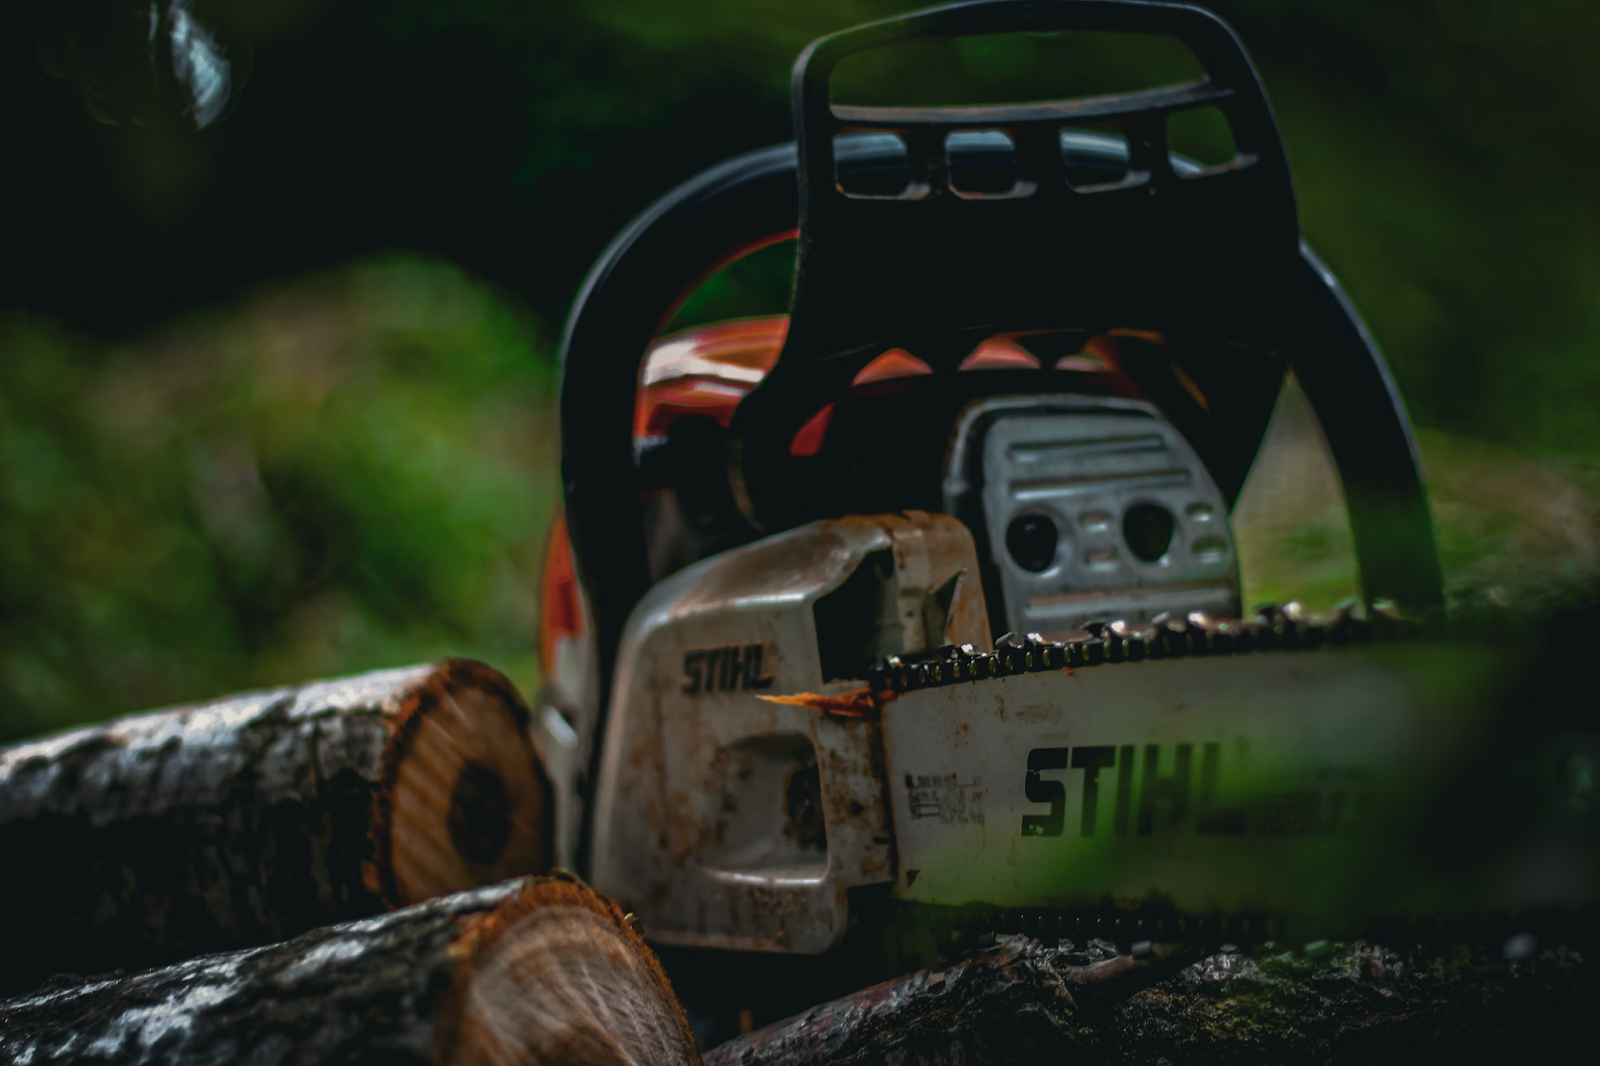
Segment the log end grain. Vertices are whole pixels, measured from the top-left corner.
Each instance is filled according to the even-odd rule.
[[[434,1058],[441,1063],[484,1063],[493,1066],[629,1066],[636,1063],[684,1066],[700,1062],[687,1020],[655,956],[614,902],[573,880],[536,879],[514,899],[475,920],[455,947],[460,961],[450,1005],[445,1010]]]
[[[25,876],[0,876],[0,913],[29,918],[0,924],[0,996],[35,987],[53,974],[85,974],[164,965],[182,958],[280,941],[313,929],[549,868],[552,860],[553,800],[549,780],[527,731],[528,707],[505,676],[477,662],[451,660],[239,695],[227,699],[133,715],[0,750],[0,858]]]
[[[699,1066],[686,1022],[654,957],[615,905],[582,884],[558,878],[528,878],[466,892],[262,947],[194,959],[165,968],[69,984],[0,1003],[0,1064],[195,1065],[240,1062],[269,1066],[311,1063],[463,1063],[609,1066]]]
[[[389,905],[398,907],[518,875],[545,872],[553,862],[553,798],[551,786],[527,732],[528,710],[510,682],[496,671],[470,660],[450,660],[442,663],[403,699],[385,755],[372,831],[374,861],[369,872],[372,887]]]

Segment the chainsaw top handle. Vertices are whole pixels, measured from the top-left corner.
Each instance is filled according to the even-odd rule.
[[[951,374],[981,342],[1000,331],[1071,328],[1144,330],[1161,334],[1190,377],[1209,367],[1210,440],[1197,445],[1228,500],[1235,499],[1270,420],[1278,376],[1292,364],[1317,411],[1345,484],[1366,594],[1423,609],[1443,600],[1431,521],[1410,428],[1381,356],[1321,265],[1301,248],[1293,188],[1276,123],[1252,63],[1230,27],[1197,6],[1124,0],[971,0],[873,23],[820,39],[798,58],[791,83],[798,156],[799,225],[796,278],[787,338],[776,364],[740,404],[730,425],[730,479],[739,508],[755,529],[779,530],[825,514],[806,461],[789,447],[800,427],[846,393],[858,374],[883,352],[898,348],[914,353],[938,374]],[[833,73],[844,58],[917,40],[1060,31],[1112,32],[1173,37],[1189,48],[1204,75],[1185,84],[1112,95],[1003,105],[895,107],[847,106],[830,98]],[[1165,134],[1171,116],[1199,109],[1220,111],[1232,132],[1236,155],[1220,167],[1175,166]],[[964,190],[953,172],[954,138],[977,134],[1010,143],[1017,178],[1009,189]],[[1127,170],[1119,182],[1076,185],[1064,145],[1083,125],[1113,129],[1126,140]],[[837,148],[859,152],[863,133],[897,144],[908,180],[901,190],[851,188]],[[1239,347],[1281,355],[1264,369],[1228,354]]]
[[[607,686],[626,618],[650,584],[632,425],[640,361],[680,300],[721,265],[799,229],[796,283],[787,342],[775,366],[739,406],[730,432],[730,475],[752,524],[771,531],[816,516],[785,511],[785,490],[796,474],[788,443],[804,421],[846,392],[860,369],[885,350],[903,346],[944,374],[996,329],[1128,327],[1160,332],[1172,345],[1210,353],[1222,376],[1204,386],[1213,401],[1227,397],[1226,355],[1236,343],[1280,355],[1274,373],[1292,368],[1319,419],[1343,482],[1364,593],[1422,610],[1442,602],[1442,583],[1420,467],[1406,417],[1379,349],[1332,276],[1300,241],[1292,188],[1273,116],[1249,60],[1228,26],[1198,7],[1124,0],[980,0],[919,12],[821,39],[799,58],[793,83],[797,143],[739,156],[679,186],[636,219],[601,256],[576,301],[563,342],[560,396],[563,477],[569,535],[594,626],[602,690]],[[832,70],[845,55],[923,37],[1073,29],[1167,34],[1186,42],[1206,71],[1198,83],[1117,96],[996,107],[850,108],[827,99]],[[1020,181],[1008,194],[969,196],[951,188],[945,141],[950,132],[1004,130],[1015,146]],[[895,196],[852,195],[839,186],[834,136],[861,129],[898,136],[912,180]],[[1167,115],[1202,105],[1224,112],[1239,150],[1232,163],[1187,176],[1174,169],[1164,141]],[[1129,159],[1123,181],[1089,191],[1072,187],[1062,169],[1060,130],[1074,122],[1111,125],[1126,135]],[[1251,409],[1219,422],[1220,483],[1234,496],[1270,418],[1272,403],[1251,399]],[[877,151],[857,138],[852,152]]]
[[[805,421],[844,392],[863,367],[892,347],[913,352],[938,372],[950,371],[995,331],[1104,325],[1219,338],[1270,348],[1272,303],[1256,296],[1299,251],[1294,195],[1275,121],[1250,61],[1228,26],[1199,7],[1118,0],[977,0],[928,10],[848,30],[814,42],[798,59],[791,84],[799,160],[800,226],[795,290],[788,338],[773,371],[742,404],[733,424],[735,490],[745,516],[759,528],[783,528],[805,518],[791,487],[802,480],[786,444]],[[847,57],[921,40],[1060,31],[1115,32],[1174,38],[1188,48],[1205,73],[1195,82],[1117,95],[984,106],[862,107],[836,103],[830,94],[835,69]],[[1238,149],[1231,163],[1206,170],[1174,167],[1166,131],[1172,115],[1203,108],[1223,112]],[[867,132],[903,146],[908,181],[901,191],[863,190],[846,184],[837,148]],[[977,134],[1011,144],[1017,177],[1011,188],[978,192],[960,187],[951,145]],[[1063,139],[1088,128],[1115,130],[1126,141],[1127,171],[1119,182],[1076,184]],[[1235,438],[1206,456],[1219,483],[1234,496],[1264,432],[1271,405],[1257,405],[1215,422]],[[1237,367],[1232,392],[1249,393]]]

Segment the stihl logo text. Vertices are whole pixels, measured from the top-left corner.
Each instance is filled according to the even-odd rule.
[[[687,651],[684,656],[682,692],[691,695],[721,691],[760,690],[770,688],[774,680],[771,675],[763,675],[764,645],[757,643]]]
[[[1029,752],[1024,787],[1028,801],[1049,805],[1047,813],[1023,815],[1020,830],[1023,837],[1054,837],[1069,831],[1069,780],[1043,778],[1050,771],[1079,771],[1071,830],[1086,838],[1102,833],[1147,835],[1162,830],[1215,834],[1314,835],[1334,833],[1350,827],[1354,807],[1353,796],[1366,777],[1362,770],[1320,770],[1307,790],[1254,797],[1249,804],[1221,805],[1218,794],[1222,763],[1222,744],[1201,744],[1198,775],[1194,766],[1194,744],[1035,748]],[[1109,787],[1102,774],[1115,778]]]

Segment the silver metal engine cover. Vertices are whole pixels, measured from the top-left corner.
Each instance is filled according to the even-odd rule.
[[[971,534],[949,516],[909,513],[819,521],[707,559],[659,583],[635,609],[622,640],[595,797],[591,881],[641,917],[647,936],[664,944],[821,954],[837,944],[847,927],[849,887],[893,881],[896,875],[881,721],[759,699],[760,695],[837,694],[861,687],[861,668],[880,655],[913,654],[946,643],[991,644]]]
[[[1219,617],[1237,617],[1241,604],[1239,570],[1226,502],[1194,449],[1153,405],[1135,400],[1082,396],[988,398],[968,406],[958,422],[944,480],[945,508],[973,526],[989,565],[990,592],[999,591],[1008,630],[1055,637],[1094,621],[1144,622],[1166,611],[1180,618],[1196,611]],[[1047,524],[1055,529],[1054,548],[1026,566],[1008,546],[1008,530],[1016,523]],[[1140,535],[1152,522],[1169,537]]]

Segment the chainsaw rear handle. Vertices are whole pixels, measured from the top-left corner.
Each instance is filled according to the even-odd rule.
[[[640,364],[649,345],[687,294],[723,265],[769,243],[792,236],[795,226],[795,149],[792,143],[749,153],[714,167],[668,193],[632,222],[602,254],[577,297],[562,342],[559,397],[562,472],[566,515],[575,563],[593,615],[602,680],[608,678],[625,618],[650,584],[632,434]]]
[[[742,155],[712,168],[673,189],[630,223],[597,260],[576,299],[562,339],[559,408],[564,506],[573,559],[590,614],[598,672],[597,725],[587,742],[588,780],[593,782],[621,635],[630,612],[650,586],[639,478],[633,446],[633,421],[641,363],[650,344],[686,295],[719,267],[756,248],[793,234],[796,218],[794,145],[786,144]],[[587,869],[589,824],[586,819],[577,857],[578,869]]]

